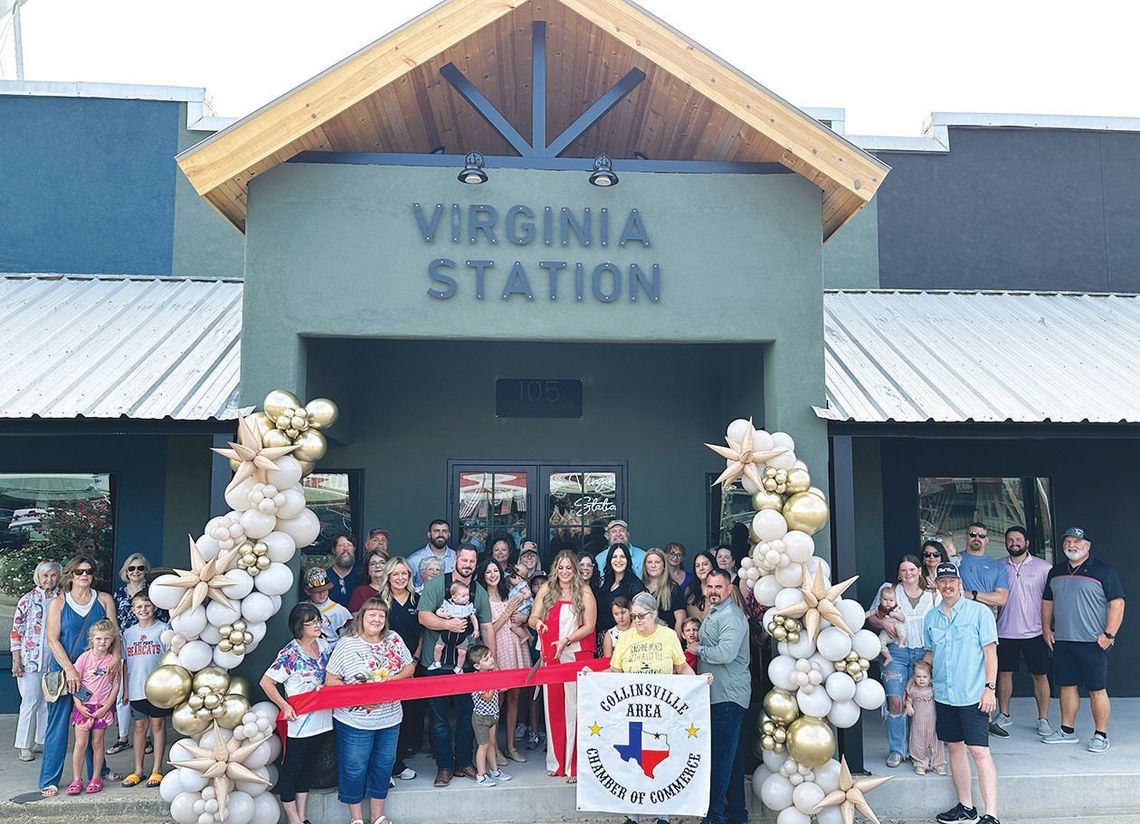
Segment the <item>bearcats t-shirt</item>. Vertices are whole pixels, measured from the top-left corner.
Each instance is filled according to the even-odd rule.
[[[128,700],[145,700],[145,682],[150,673],[158,667],[162,655],[167,651],[167,647],[161,643],[161,635],[168,628],[168,624],[161,622],[154,622],[151,626],[144,628],[136,624],[123,631],[121,648],[123,657],[127,663],[127,690]]]
[[[674,667],[685,664],[685,660],[679,639],[674,629],[660,625],[648,636],[642,636],[637,630],[632,628],[619,635],[611,660],[611,667],[623,672],[630,673],[670,674],[674,672]]]

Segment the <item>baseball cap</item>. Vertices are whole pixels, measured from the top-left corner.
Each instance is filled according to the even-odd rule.
[[[369,531],[369,538],[382,534],[386,537],[390,537],[390,534],[388,530],[381,528],[375,528]]]
[[[935,578],[947,577],[958,578],[960,579],[960,573],[958,567],[954,564],[950,562],[943,562],[938,564],[935,574]]]
[[[523,546],[520,552],[520,557],[524,554],[532,553],[537,555],[538,551],[536,547],[532,543],[528,542],[523,544]]]
[[[310,569],[306,575],[305,584],[306,593],[321,589],[331,588],[332,584],[329,581],[325,569],[316,567]]]
[[[1070,527],[1063,533],[1063,537],[1073,537],[1082,540],[1090,540],[1087,535],[1084,529],[1079,527]]]
[[[620,519],[616,519],[611,521],[607,524],[606,530],[608,530],[615,526],[619,526],[624,527],[628,532],[629,528],[628,523],[624,520]]]

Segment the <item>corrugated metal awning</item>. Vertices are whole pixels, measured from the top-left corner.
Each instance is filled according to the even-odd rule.
[[[827,408],[815,410],[820,417],[837,422],[994,422],[1115,423],[1140,421],[1140,296],[1107,294],[974,292],[837,291],[826,293],[824,320]]]
[[[0,418],[114,418],[198,420],[236,418],[242,315],[242,284],[240,280],[66,275],[0,275]]]

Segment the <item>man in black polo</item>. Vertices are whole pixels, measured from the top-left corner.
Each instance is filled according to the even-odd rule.
[[[1080,703],[1078,685],[1088,689],[1095,731],[1086,748],[1094,753],[1107,751],[1110,745],[1107,735],[1110,707],[1107,689],[1108,653],[1113,645],[1124,615],[1124,592],[1118,573],[1105,563],[1091,556],[1091,542],[1083,528],[1071,527],[1064,534],[1062,546],[1067,559],[1051,568],[1043,594],[1042,609],[1043,638],[1053,651],[1055,684],[1060,688],[1061,729],[1042,739],[1045,744],[1072,744],[1080,742],[1075,733],[1075,722]]]

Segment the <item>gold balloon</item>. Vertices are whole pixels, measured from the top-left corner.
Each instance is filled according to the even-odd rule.
[[[792,469],[787,476],[787,488],[788,492],[793,493],[807,492],[811,487],[811,478],[806,469]]]
[[[828,723],[822,719],[809,716],[798,718],[790,724],[787,733],[787,748],[793,759],[800,764],[812,768],[821,766],[831,759],[836,745],[834,734]]]
[[[204,698],[196,693],[190,695],[186,701],[191,710],[197,710],[204,706]]]
[[[752,505],[754,510],[759,511],[767,509],[781,510],[784,502],[782,496],[774,492],[765,490],[760,490],[752,495]]]
[[[786,725],[791,723],[799,717],[799,709],[795,696],[789,691],[779,688],[773,688],[764,696],[763,705],[768,716],[777,723]]]
[[[812,535],[820,531],[828,523],[828,505],[823,499],[809,492],[801,492],[790,497],[785,504],[782,513],[787,523],[789,530],[797,530]]]
[[[288,437],[286,433],[275,428],[267,430],[263,436],[263,444],[270,447],[285,447],[292,444],[292,440]]]
[[[762,737],[753,737],[751,746],[753,754],[757,760],[762,760],[764,751],[762,745],[763,741]]]
[[[250,709],[250,703],[248,697],[234,693],[230,693],[225,696],[220,706],[222,713],[218,720],[220,726],[231,730],[242,723],[242,718]]]
[[[192,679],[189,671],[180,666],[170,664],[157,667],[147,678],[144,685],[145,698],[156,707],[167,709],[175,707],[185,701],[191,691]]]
[[[210,693],[203,698],[203,706],[212,710],[220,705],[223,697],[217,693]]]
[[[766,750],[770,750],[774,749],[775,743],[774,737],[766,735],[761,737],[761,745],[762,749]]]
[[[301,467],[302,477],[307,476],[312,473],[315,467],[315,462],[311,461],[299,461]]]
[[[305,409],[308,413],[308,422],[310,427],[318,429],[328,428],[334,424],[340,415],[337,405],[331,400],[326,398],[316,398],[305,405]]]
[[[171,723],[178,732],[184,735],[196,737],[210,727],[211,717],[209,711],[205,711],[204,717],[200,717],[194,710],[190,709],[189,705],[184,703],[177,706],[171,717]]]
[[[209,692],[223,694],[227,693],[230,679],[229,674],[222,668],[215,666],[208,666],[196,673],[193,679],[193,686],[195,690],[200,692],[204,687]]]
[[[177,651],[169,650],[161,656],[159,660],[159,666],[172,665],[180,666]]]
[[[314,430],[304,432],[295,442],[298,447],[292,454],[299,461],[317,462],[324,457],[327,451],[327,443],[323,434]]]
[[[293,394],[285,390],[275,389],[267,394],[262,405],[264,414],[269,420],[274,421],[282,415],[286,409],[295,409],[301,405],[300,400]]]
[[[817,487],[812,487],[807,491],[811,494],[813,494],[822,499],[826,501],[826,495],[822,490]]]
[[[252,692],[251,683],[248,678],[241,676],[231,676],[227,696],[232,695],[237,695],[245,697],[248,702],[252,697]]]

